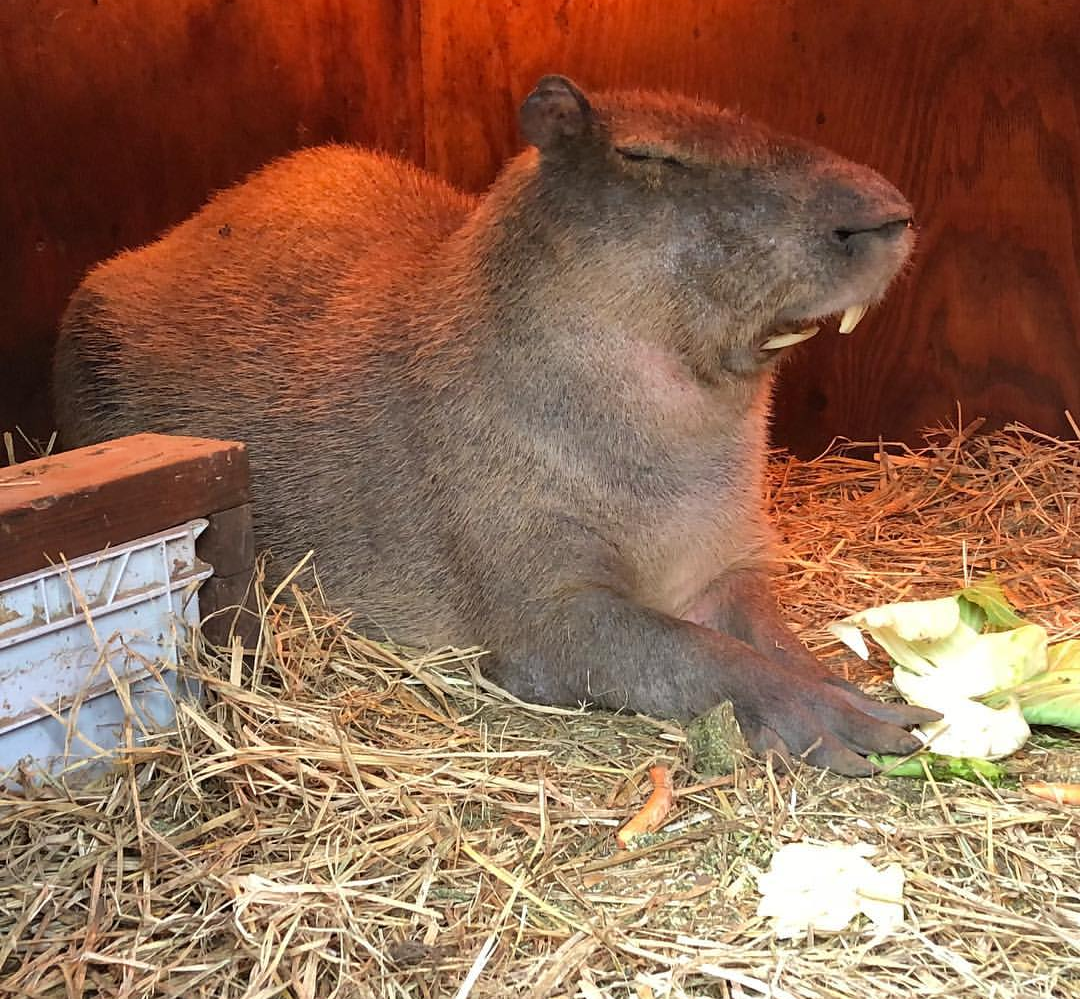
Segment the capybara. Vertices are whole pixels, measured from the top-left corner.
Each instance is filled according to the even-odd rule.
[[[54,371],[59,428],[68,447],[148,430],[246,441],[253,473],[257,542],[286,567],[314,548],[320,581],[331,604],[354,610],[366,629],[411,645],[479,644],[491,650],[490,675],[520,698],[554,704],[582,703],[687,720],[728,699],[752,748],[787,752],[848,775],[873,772],[867,753],[908,753],[919,743],[906,729],[933,714],[872,699],[822,668],[783,623],[769,588],[771,538],[762,498],[772,375],[779,358],[821,321],[838,315],[846,333],[902,269],[912,249],[911,207],[894,187],[870,170],[711,105],[679,96],[629,92],[586,95],[564,76],[546,76],[522,103],[519,126],[530,147],[509,162],[484,196],[474,198],[395,158],[340,145],[302,150],[264,168],[152,243],[100,264],[83,281],[64,315]]]

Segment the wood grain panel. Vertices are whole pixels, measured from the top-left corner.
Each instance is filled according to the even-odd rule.
[[[229,184],[267,160],[299,146],[330,140],[356,140],[419,158],[422,149],[417,5],[390,0],[293,0],[36,0],[0,4],[0,117],[5,137],[0,146],[0,302],[0,361],[5,391],[0,397],[0,430],[18,423],[42,435],[50,431],[45,381],[56,321],[72,289],[89,266],[124,247],[138,245],[195,210],[213,190]]]
[[[668,87],[727,104],[877,168],[901,187],[915,203],[921,226],[920,250],[910,274],[852,339],[818,336],[785,369],[778,393],[775,439],[804,455],[815,453],[837,435],[917,440],[919,428],[954,417],[958,403],[966,417],[986,416],[990,427],[1015,418],[1052,433],[1070,434],[1063,410],[1080,411],[1080,10],[1072,0],[953,0],[942,4],[796,0],[696,0],[659,4],[644,0],[534,0],[530,2],[424,0],[422,28],[427,162],[457,182],[476,189],[487,184],[501,161],[520,147],[512,124],[517,105],[542,72],[564,71],[588,87],[625,86]]]
[[[877,167],[906,191],[916,205],[923,235],[908,278],[851,339],[820,335],[785,370],[777,399],[776,440],[809,455],[835,435],[915,439],[919,428],[962,412],[997,423],[1018,418],[1048,432],[1068,433],[1063,410],[1080,413],[1080,17],[1075,0],[954,0],[937,4],[864,0],[481,0],[107,0],[0,4],[0,119],[10,140],[0,144],[0,302],[1,429],[18,421],[43,435],[49,431],[43,389],[56,317],[85,267],[123,247],[138,244],[197,208],[207,194],[282,151],[307,143],[347,137],[403,153],[473,190],[487,185],[501,161],[518,149],[516,107],[541,73],[563,71],[587,86],[667,87],[727,103]]]
[[[221,541],[214,551],[215,537],[208,538],[206,551],[222,563],[222,571],[243,568],[244,557],[252,554],[249,517],[230,512],[251,502],[247,451],[242,443],[175,436],[139,434],[0,469],[0,579],[8,579],[171,528],[192,519],[230,510],[222,526],[237,549],[225,560]]]

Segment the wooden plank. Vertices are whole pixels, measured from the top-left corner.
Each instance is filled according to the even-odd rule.
[[[143,434],[75,450],[0,470],[0,579],[6,579],[163,530],[195,518],[243,506],[251,501],[247,454],[244,444],[185,437]]]
[[[213,645],[227,646],[232,635],[238,635],[247,647],[252,647],[258,633],[258,623],[254,615],[256,608],[249,592],[255,566],[256,555],[252,519],[252,505],[248,503],[209,516],[209,525],[197,541],[197,556],[214,567],[214,575],[205,581],[199,591],[199,610],[204,638]]]
[[[53,430],[47,391],[49,360],[58,317],[86,268],[120,250],[144,243],[197,209],[210,194],[288,150],[325,141],[357,141],[418,159],[422,154],[418,3],[384,0],[344,3],[339,0],[110,0],[106,3],[39,0],[0,4],[0,116],[5,136],[0,162],[0,232],[5,233],[0,268],[0,368],[5,382],[0,401],[0,431],[18,426],[42,440]]]
[[[239,637],[245,649],[254,648],[258,638],[260,624],[251,592],[252,572],[242,572],[226,577],[213,576],[204,581],[199,590],[199,609],[203,639],[212,645],[229,648],[233,637]]]
[[[250,574],[254,566],[256,555],[253,528],[252,503],[246,503],[240,506],[216,512],[209,516],[209,525],[197,540],[197,553],[200,558],[214,567],[215,575],[223,577],[245,572]]]
[[[1020,0],[1004,4],[957,0],[944,4],[748,0],[598,3],[552,0],[507,5],[501,0],[423,0],[423,73],[427,162],[453,180],[477,191],[491,181],[499,164],[520,147],[513,122],[517,106],[542,72],[565,72],[587,87],[668,87],[729,105],[879,169],[911,197],[921,224],[920,246],[910,274],[853,338],[819,335],[787,367],[779,384],[775,439],[807,457],[837,436],[917,440],[919,429],[955,416],[958,401],[965,417],[987,416],[989,428],[1015,418],[1049,433],[1072,436],[1063,411],[1080,412],[1080,253],[1080,20],[1075,2]]]

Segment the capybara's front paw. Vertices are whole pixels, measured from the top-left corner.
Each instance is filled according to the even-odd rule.
[[[748,744],[758,753],[773,751],[785,756],[798,757],[813,765],[851,776],[867,776],[877,771],[867,757],[868,753],[907,754],[917,750],[922,742],[906,728],[934,720],[941,716],[925,709],[876,701],[841,679],[786,673],[755,685],[748,696],[735,701],[736,715]]]

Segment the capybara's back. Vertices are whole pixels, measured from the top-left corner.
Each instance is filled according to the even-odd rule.
[[[316,149],[278,161],[147,247],[121,255],[90,273],[63,319],[54,387],[65,446],[147,430],[241,439],[249,446],[258,541],[286,570],[310,548],[329,601],[403,643],[485,645],[491,675],[519,696],[549,703],[589,703],[684,718],[729,699],[752,746],[793,752],[848,773],[868,773],[867,752],[909,752],[919,744],[903,729],[927,714],[877,703],[824,672],[784,625],[768,592],[769,535],[762,499],[770,383],[777,359],[835,314],[845,334],[884,293],[912,250],[911,209],[899,192],[874,172],[703,102],[670,95],[614,93],[591,99],[564,77],[544,77],[522,106],[519,123],[531,147],[509,162],[484,197],[472,200],[414,168],[348,148]]]
[[[434,247],[459,226],[474,202],[432,176],[393,159],[345,145],[308,149],[272,163],[242,183],[217,195],[200,212],[147,246],[121,254],[93,269],[76,292],[63,319],[55,366],[58,419],[66,447],[141,431],[178,432],[257,439],[260,413],[295,413],[300,420],[305,409],[333,390],[333,373],[346,349],[341,341],[360,332],[335,326],[328,318],[341,295],[366,298],[371,314],[431,258]]]
[[[418,595],[431,587],[430,531],[410,533],[406,559],[419,580],[375,554],[426,519],[408,510],[419,485],[402,483],[396,434],[411,421],[416,402],[395,375],[395,345],[404,335],[403,304],[415,296],[415,284],[474,205],[474,200],[405,163],[353,147],[331,146],[301,151],[269,166],[211,200],[201,211],[145,247],[126,252],[96,267],[79,287],[64,315],[55,357],[54,392],[62,444],[67,448],[144,431],[241,440],[248,446],[252,469],[256,540],[272,553],[277,576],[291,568],[310,548],[323,553],[342,545],[341,557],[319,560],[320,581],[338,600],[351,601],[360,577],[374,587],[362,610],[377,623],[416,622],[400,637],[415,640],[460,624]]]

